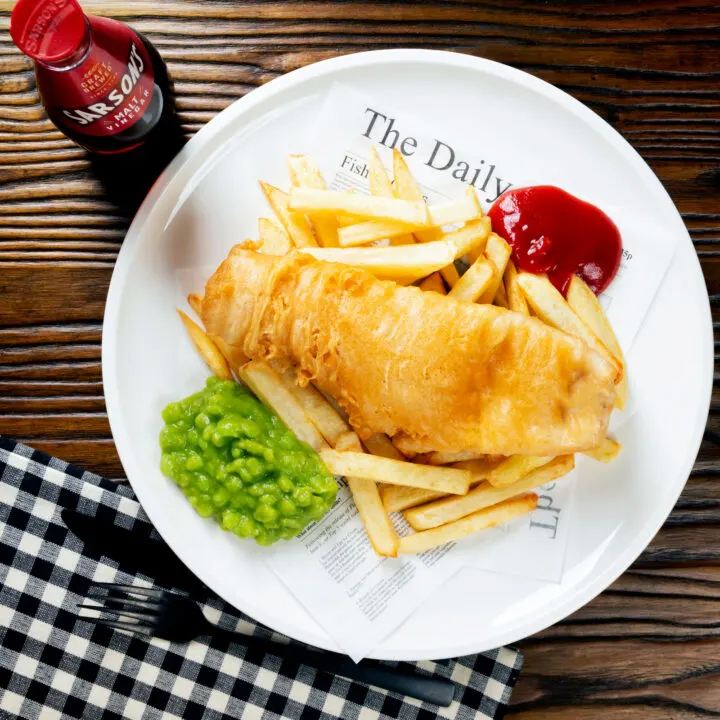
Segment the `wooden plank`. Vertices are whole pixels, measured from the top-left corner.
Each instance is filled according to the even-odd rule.
[[[101,320],[112,268],[92,261],[72,263],[40,262],[35,263],[9,262],[0,264],[0,326],[13,326],[54,322]]]
[[[127,482],[114,444],[111,439],[105,439],[45,440],[40,440],[33,438],[25,441],[36,449],[52,456],[61,458],[66,461],[84,469],[93,468],[94,472],[106,478],[121,482]]]
[[[598,718],[602,717],[641,718],[699,718],[720,713],[720,695],[718,691],[720,675],[720,643],[716,639],[663,643],[616,639],[611,642],[586,640],[582,642],[546,643],[525,646],[525,662],[522,678],[513,697],[513,709],[505,717],[526,720],[533,718]]]

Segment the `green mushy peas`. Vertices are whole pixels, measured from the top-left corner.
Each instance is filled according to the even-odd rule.
[[[336,499],[337,485],[316,453],[292,433],[272,411],[240,384],[211,377],[203,390],[185,399],[169,404],[162,413],[165,425],[160,434],[161,472],[174,480],[202,518],[213,516],[223,528],[243,538],[252,537],[261,545],[269,545],[280,539],[289,539],[297,535],[310,523],[323,517]]]

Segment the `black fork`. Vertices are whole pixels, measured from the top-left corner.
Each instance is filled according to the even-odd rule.
[[[87,596],[105,604],[100,605],[80,604],[77,609],[97,610],[106,616],[92,617],[81,614],[80,619],[113,628],[138,633],[148,637],[155,636],[175,642],[186,643],[203,635],[236,643],[326,672],[445,707],[452,704],[455,686],[449,679],[430,676],[366,660],[356,664],[348,656],[328,651],[314,650],[273,641],[266,638],[229,631],[214,625],[207,620],[198,604],[187,597],[159,589],[108,583],[96,583]]]

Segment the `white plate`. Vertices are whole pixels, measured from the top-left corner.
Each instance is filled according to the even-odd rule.
[[[177,268],[216,266],[236,241],[256,236],[256,217],[268,212],[256,181],[260,178],[283,183],[285,155],[295,151],[331,83],[340,81],[416,114],[448,136],[471,138],[490,146],[497,138],[475,134],[476,121],[491,110],[498,123],[512,115],[519,143],[525,135],[544,138],[527,146],[528,163],[551,166],[554,176],[583,174],[585,182],[614,187],[618,197],[635,202],[640,216],[652,217],[679,237],[677,254],[633,348],[629,364],[638,381],[634,392],[639,410],[619,433],[626,449],[606,471],[578,485],[565,572],[559,585],[465,569],[434,594],[407,621],[377,647],[372,656],[389,659],[427,659],[463,655],[514,642],[566,617],[607,587],[646,547],[672,508],[692,468],[707,417],[712,377],[712,329],[705,285],[693,247],[681,219],[659,181],[633,149],[599,117],[566,94],[529,75],[492,62],[463,55],[419,50],[360,53],[322,62],[284,76],[256,90],[221,113],[192,139],[156,184],[132,224],[117,261],[108,296],[103,337],[103,379],[112,432],[127,476],[154,525],[181,559],[210,587],[234,606],[276,630],[318,646],[333,647],[333,643],[262,563],[262,549],[234,537],[196,515],[174,485],[158,472],[160,413],[165,404],[201,387],[206,372],[190,346],[177,338],[184,332],[175,314]]]

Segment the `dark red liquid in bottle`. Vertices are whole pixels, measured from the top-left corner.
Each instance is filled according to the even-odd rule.
[[[10,32],[15,42],[21,50],[34,59],[38,89],[44,106],[50,118],[65,135],[91,151],[102,153],[118,153],[133,149],[148,141],[153,133],[173,109],[167,100],[170,94],[169,80],[164,63],[149,41],[121,22],[109,19],[85,15],[75,0],[19,0],[13,11]]]

